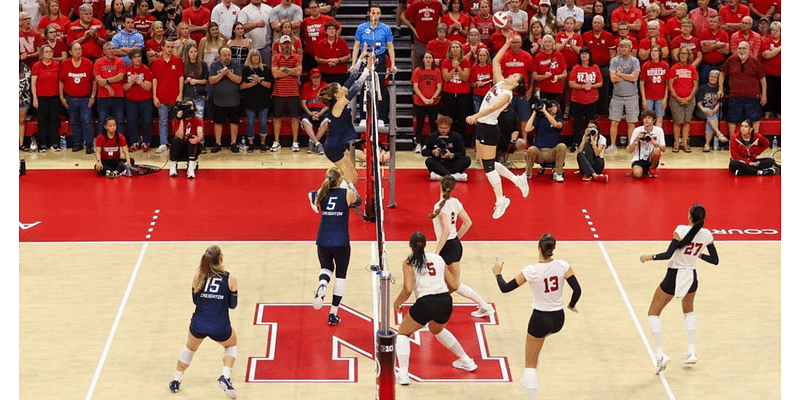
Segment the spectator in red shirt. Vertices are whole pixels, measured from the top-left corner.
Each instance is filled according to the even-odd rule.
[[[465,118],[473,113],[473,104],[469,79],[471,65],[468,59],[464,58],[463,45],[458,41],[451,41],[446,58],[442,62],[441,67],[443,80],[442,95],[442,106],[440,113],[453,119],[452,129],[465,137],[467,136]],[[528,53],[520,52],[524,54]]]
[[[153,97],[152,93],[153,77],[150,69],[142,61],[143,57],[140,49],[134,49],[129,54],[131,62],[126,71],[126,78],[123,87],[125,91],[125,113],[128,125],[129,152],[134,152],[139,149],[148,152],[151,141],[153,105]]]
[[[678,50],[678,61],[671,68],[668,75],[668,86],[671,97],[669,103],[673,119],[673,132],[675,142],[673,148],[673,152],[679,152],[679,139],[682,134],[683,140],[683,150],[687,153],[691,152],[689,141],[690,124],[696,104],[695,95],[698,88],[698,77],[696,69],[692,62],[693,55],[693,51],[683,44]]]
[[[319,66],[322,76],[322,80],[327,83],[338,82],[341,86],[345,83],[348,77],[348,63],[351,57],[350,48],[346,41],[338,35],[338,25],[334,22],[328,22],[325,26],[325,37],[321,38],[316,45],[315,59]]]
[[[56,28],[57,36],[58,39],[63,40],[67,40],[67,27],[71,21],[67,16],[62,14],[59,3],[59,0],[48,0],[47,5],[47,14],[40,19],[38,26],[38,30],[43,33],[45,28],[48,26],[52,26]]]
[[[728,0],[729,3],[719,8],[719,13],[721,17],[721,28],[730,34],[742,29],[742,21],[744,17],[750,15],[750,9],[745,5],[740,3],[739,0]]]
[[[154,16],[150,14],[148,2],[147,0],[140,0],[137,4],[137,12],[134,18],[134,27],[143,35],[146,40],[151,38],[152,28],[153,23],[157,22],[157,20]]]
[[[104,175],[111,179],[121,176],[134,164],[128,152],[127,143],[124,136],[117,132],[117,121],[114,117],[110,116],[103,119],[103,133],[98,136],[96,140],[96,152],[94,152],[96,160],[94,168],[99,175]]]
[[[478,30],[473,28],[469,32],[467,37],[467,41],[468,42],[464,43],[463,49],[465,54],[465,58],[470,61],[471,65],[475,65],[477,62],[477,54],[480,49],[484,48],[488,48],[480,39],[480,34]]]
[[[613,35],[604,29],[605,21],[603,15],[595,15],[591,21],[591,31],[584,33],[583,36],[584,45],[591,50],[594,63],[600,68],[603,84],[599,91],[599,100],[597,106],[597,114],[607,116],[611,91],[611,84],[609,70],[610,59],[615,55],[615,48]]]
[[[37,109],[37,115],[38,121],[36,138],[39,152],[46,152],[50,146],[55,151],[60,151],[58,130],[59,126],[60,105],[58,91],[59,62],[53,59],[53,50],[48,44],[40,46],[40,60],[34,64],[31,73],[32,106]]]
[[[441,22],[443,10],[443,4],[438,0],[418,0],[409,4],[405,11],[400,15],[400,20],[411,29],[414,42],[412,49],[412,70],[421,64],[421,59],[427,50],[427,45],[439,35],[439,29],[438,27]],[[445,38],[447,35],[447,27],[445,24]]]
[[[196,115],[195,105],[192,100],[186,100],[191,107],[188,111],[180,110],[176,112],[176,117],[173,121],[173,129],[175,136],[172,141],[170,152],[170,159],[172,163],[169,174],[172,177],[177,176],[177,166],[179,161],[185,159],[188,161],[187,172],[187,178],[191,179],[195,178],[195,171],[197,159],[203,150],[204,134],[204,124],[202,118]]]
[[[170,106],[182,100],[183,96],[184,78],[184,64],[180,57],[173,54],[174,46],[174,42],[165,40],[161,57],[154,60],[151,66],[151,70],[153,78],[152,98],[154,106],[158,109],[159,119],[159,135],[160,145],[156,150],[157,154],[167,150],[168,138],[168,128],[169,112]]]
[[[669,44],[670,43],[682,34],[681,28],[683,19],[688,17],[688,6],[684,3],[680,3],[676,8],[675,16],[667,20],[666,24],[662,26],[664,30],[660,33],[663,37],[665,34]],[[701,20],[706,18],[701,15]],[[695,20],[692,18],[693,24]]]
[[[491,38],[496,29],[492,19],[492,10],[490,2],[487,0],[481,0],[479,4],[478,14],[472,17],[470,23],[470,29],[478,29],[482,43],[486,45],[491,51],[492,42]]]
[[[754,129],[753,123],[749,120],[744,120],[741,124],[739,132],[732,134],[730,142],[730,155],[729,170],[736,175],[773,175],[780,174],[780,167],[773,158],[768,157],[758,158],[769,146],[769,141]]]
[[[86,148],[91,150],[94,137],[94,132],[92,108],[95,102],[97,87],[93,74],[94,67],[91,61],[82,56],[82,48],[79,43],[72,43],[70,50],[71,57],[61,63],[59,73],[59,94],[62,105],[66,108],[68,113],[73,144],[72,151],[77,152]]]
[[[428,42],[425,51],[434,55],[434,66],[441,69],[441,62],[447,57],[447,53],[450,46],[450,41],[446,38],[447,34],[447,29],[446,25],[442,23],[436,28],[436,38]]]
[[[781,0],[749,0],[749,6],[751,14],[754,18],[766,18],[773,21],[781,21]]]
[[[662,21],[659,17],[661,9],[660,10],[659,4],[652,3],[646,7],[646,11],[642,20],[642,28],[638,33],[636,37],[640,41],[648,35],[648,25],[651,21],[656,22],[659,26],[659,31],[658,33],[659,37],[665,37],[668,29],[664,21]],[[683,14],[685,18],[686,13],[684,9]]]
[[[151,26],[151,32],[150,34],[151,38],[145,44],[145,50],[148,62],[151,66],[154,61],[162,56],[163,47],[165,43],[165,30],[161,21],[155,21]]]
[[[544,30],[543,26],[541,22],[537,20],[533,20],[529,25],[529,33],[523,38],[522,47],[523,50],[528,52],[534,57],[541,49],[541,40],[544,35]]]
[[[315,60],[316,48],[317,44],[325,35],[324,30],[327,23],[332,22],[337,25],[337,35],[342,31],[338,24],[332,17],[320,13],[320,8],[319,3],[315,0],[311,0],[308,4],[311,15],[302,20],[300,29],[303,46],[303,67],[304,71],[308,71],[319,66]]]
[[[570,73],[569,80],[569,86],[572,90],[571,95],[573,123],[572,151],[576,150],[582,139],[584,132],[590,121],[595,119],[599,97],[598,88],[603,87],[603,78],[599,67],[593,62],[591,49],[585,46],[581,48],[579,53],[580,63],[573,67]]]
[[[430,130],[433,133],[436,129],[436,118],[439,112],[440,97],[443,85],[443,79],[441,69],[435,68],[434,63],[434,57],[432,53],[426,52],[422,59],[422,64],[413,71],[411,79],[413,94],[413,106],[415,126],[414,143],[415,141],[415,153],[421,153],[422,144],[426,142],[423,138],[423,132],[425,120],[427,117]]]
[[[759,57],[763,65],[766,74],[767,94],[767,102],[764,107],[764,111],[772,118],[780,118],[781,108],[781,21],[773,21],[770,26],[770,34],[766,36],[762,42]]]
[[[536,81],[540,94],[539,98],[553,100],[560,105],[564,89],[564,83],[568,76],[566,65],[563,55],[555,50],[555,44],[552,36],[546,35],[542,41],[542,51],[533,59],[533,80]]]
[[[699,38],[702,52],[703,52],[703,60],[699,68],[699,82],[701,85],[708,82],[708,77],[711,70],[720,70],[728,54],[730,54],[730,48],[728,34],[724,30],[720,29],[720,16],[716,14],[709,17],[709,28],[701,31]]]
[[[656,45],[650,48],[650,59],[642,64],[640,76],[639,85],[641,100],[642,110],[651,110],[655,111],[656,115],[655,125],[663,128],[663,120],[668,103],[669,94],[667,84],[667,75],[670,69],[668,62],[662,58],[662,52],[660,46]]]
[[[198,44],[205,36],[211,17],[210,8],[206,7],[199,1],[193,1],[191,7],[185,7],[182,16],[182,20],[188,24],[191,38]],[[210,4],[213,2],[209,2],[205,4]]]
[[[43,36],[43,44],[49,44],[53,50],[54,54],[54,59],[60,63],[64,61],[67,57],[67,49],[66,45],[63,40],[57,38],[56,28],[53,26],[49,26],[45,28],[45,32]]]
[[[565,30],[557,34],[555,38],[556,44],[555,49],[563,55],[566,65],[566,71],[568,77],[571,70],[578,62],[578,53],[583,45],[583,40],[581,35],[575,30],[576,22],[574,18],[570,16],[565,19],[564,24]],[[563,119],[569,119],[571,98],[570,93],[571,89],[569,85],[565,83],[563,92],[564,94],[562,102],[564,113]]]
[[[633,0],[622,0],[622,5],[614,10],[611,15],[612,32],[619,32],[619,23],[623,21],[627,22],[630,33],[633,37],[637,37],[639,32],[643,27],[643,15],[641,10],[633,6]]]
[[[618,35],[615,39],[614,44],[614,57],[618,51],[618,47],[620,42],[624,40],[629,40],[631,43],[631,55],[638,59],[638,55],[637,50],[639,45],[639,41],[634,37],[630,33],[629,23],[623,21],[618,24]]]
[[[464,11],[464,3],[460,0],[448,0],[447,7],[448,11],[442,15],[442,23],[445,23],[448,29],[448,33],[447,38],[452,41],[458,41],[463,44],[466,42],[468,30],[469,30],[470,20],[468,13]]]
[[[473,64],[471,68],[469,81],[472,88],[473,98],[473,105],[475,110],[479,110],[481,104],[485,96],[493,85],[493,82],[491,56],[488,48],[484,47],[478,51],[475,64]]]
[[[689,12],[689,16],[692,20],[694,28],[692,34],[695,36],[699,36],[703,29],[709,29],[709,18],[714,15],[718,15],[717,10],[709,7],[709,0],[697,0],[698,7]]]
[[[287,34],[279,38],[281,51],[273,56],[271,67],[274,79],[273,100],[273,130],[275,137],[271,150],[273,152],[279,151],[281,147],[279,140],[282,124],[282,118],[290,118],[293,142],[291,151],[296,152],[300,151],[298,140],[300,109],[300,95],[298,78],[302,72],[302,63],[300,55],[292,51],[292,40]]]
[[[759,129],[759,121],[761,117],[761,107],[767,103],[765,71],[762,64],[755,58],[749,55],[750,50],[748,42],[739,42],[735,56],[730,57],[723,65],[720,76],[718,97],[722,98],[724,94],[723,90],[726,80],[729,85],[727,118],[728,122],[729,132],[733,132],[736,124],[748,119],[753,122],[753,127],[757,133]]]
[[[655,21],[648,22],[646,37],[640,40],[639,43],[637,56],[641,62],[647,61],[650,57],[650,51],[652,47],[658,46],[661,50],[661,59],[668,59],[669,53],[669,45],[665,37],[659,35],[659,24]]]
[[[19,60],[22,61],[31,67],[37,62],[39,54],[39,49],[43,43],[43,38],[41,34],[38,30],[32,29],[31,24],[31,17],[26,13],[23,12],[19,14]]]
[[[679,51],[680,48],[685,47],[689,49],[692,53],[693,62],[692,63],[697,69],[702,62],[703,54],[700,42],[697,38],[692,35],[693,26],[691,19],[685,18],[680,22],[682,23],[681,28],[682,35],[673,39],[672,44],[671,42],[672,49],[671,53],[673,62],[680,62]]]
[[[324,113],[328,110],[317,96],[328,84],[322,81],[321,73],[318,68],[313,68],[309,73],[309,80],[302,85],[300,98],[303,111],[301,122],[304,132],[309,136],[308,149],[308,153],[315,151],[320,155],[324,155],[324,148],[320,141],[327,129],[327,123],[322,123]],[[316,135],[314,132],[315,128],[317,131]]]
[[[117,121],[123,121],[124,115],[124,100],[123,81],[125,77],[126,67],[125,63],[121,58],[114,55],[114,45],[110,42],[106,42],[103,46],[103,52],[104,56],[96,60],[93,73],[98,86],[97,105],[98,120],[103,121],[108,116],[112,114]]]
[[[738,44],[742,41],[748,42],[750,50],[750,56],[757,58],[761,45],[762,40],[761,35],[757,32],[752,30],[753,24],[753,19],[747,15],[741,20],[742,29],[731,34],[730,39],[730,48],[738,48]]]

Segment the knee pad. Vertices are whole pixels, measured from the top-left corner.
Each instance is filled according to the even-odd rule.
[[[343,296],[345,291],[346,285],[346,279],[341,279],[337,278],[335,282],[333,290],[333,294],[337,296]]]
[[[188,365],[191,363],[194,353],[194,352],[190,350],[186,347],[184,347],[182,351],[180,353],[178,359],[181,362]]]
[[[224,355],[225,356],[230,356],[234,358],[236,358],[237,354],[237,346],[234,345],[227,348],[225,348]]]
[[[483,159],[485,160],[481,160],[485,173],[489,174],[490,173],[494,171],[495,171],[495,160],[489,160]]]

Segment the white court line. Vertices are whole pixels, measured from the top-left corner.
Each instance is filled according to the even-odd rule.
[[[602,242],[597,242],[613,278],[614,278],[619,291],[635,325],[654,366],[656,366],[656,362],[655,355],[642,327],[635,313],[632,305],[623,287],[618,275]],[[675,397],[663,372],[658,374],[670,400],[675,400]]]
[[[93,394],[109,350],[128,300],[131,291],[139,270],[149,242],[145,242],[142,247],[136,264],[133,271],[126,290],[111,329],[94,375],[85,400],[90,400]]]

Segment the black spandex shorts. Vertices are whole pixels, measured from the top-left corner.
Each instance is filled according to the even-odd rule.
[[[449,265],[455,262],[459,262],[462,258],[463,248],[460,241],[457,237],[452,239],[447,240],[445,244],[439,254],[444,260],[447,265]]]
[[[208,337],[216,342],[224,342],[231,337],[233,332],[232,328],[228,327],[228,332],[209,334],[196,332],[190,324],[189,330],[192,335],[193,336],[199,339],[203,339],[206,337]]]
[[[528,329],[528,334],[529,334],[537,338],[543,338],[550,334],[558,333],[562,328],[565,321],[564,309],[556,311],[542,311],[534,309],[529,320]]]
[[[345,143],[345,145],[336,146],[332,146],[324,145],[324,152],[326,156],[331,162],[335,163],[343,159],[345,155],[345,151],[349,148]]]
[[[448,293],[439,293],[441,294],[427,295],[419,298],[410,309],[408,315],[421,325],[425,325],[432,320],[440,324],[444,324],[448,322],[451,316],[453,309],[452,296]]]
[[[334,272],[337,279],[346,279],[351,253],[351,246],[318,246],[317,248],[318,257],[321,268]]]
[[[499,143],[500,137],[500,130],[497,124],[493,125],[478,122],[475,126],[476,140],[480,143],[484,145],[491,146],[495,146]]]
[[[668,268],[667,272],[662,282],[661,282],[660,287],[667,295],[675,296],[676,280],[678,270],[674,268]],[[698,285],[696,269],[693,272],[693,282],[689,289],[687,293],[691,293],[696,292]]]

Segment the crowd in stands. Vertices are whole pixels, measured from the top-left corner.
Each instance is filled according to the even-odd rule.
[[[691,120],[707,120],[704,151],[710,151],[714,135],[723,143],[730,141],[718,127],[726,120],[730,137],[746,119],[758,134],[760,118],[780,118],[781,0],[445,0],[399,0],[397,24],[409,27],[413,41],[411,59],[416,151],[420,153],[425,142],[422,127],[426,124],[435,132],[439,115],[451,117],[447,129],[466,137],[469,129],[464,119],[474,112],[492,85],[492,57],[508,39],[512,42],[502,61],[504,74],[522,73],[526,79],[525,89],[516,95],[511,107],[521,124],[531,119],[532,106],[543,100],[554,106],[559,120],[572,121],[573,130],[566,144],[573,151],[582,148],[586,127],[601,115],[612,121],[605,153],[616,150],[618,124],[624,119],[631,133],[645,110],[654,110],[659,128],[665,116],[673,119],[674,152],[691,152],[688,137]],[[191,99],[197,117],[214,121],[212,153],[221,150],[223,126],[229,125],[232,152],[268,149],[267,118],[273,119],[272,152],[280,149],[278,138],[284,118],[290,120],[293,151],[298,152],[301,132],[308,136],[308,152],[319,152],[326,128],[320,117],[326,111],[316,96],[329,82],[344,83],[359,51],[343,38],[335,14],[343,0],[20,0],[19,34],[20,82],[20,150],[29,150],[30,141],[24,138],[25,119],[36,113],[38,151],[59,150],[59,115],[68,115],[73,151],[93,152],[94,137],[104,130],[102,122],[94,128],[93,120],[114,116],[127,139],[128,151],[165,151],[170,141],[169,109],[174,103]],[[491,15],[504,10],[510,18],[506,27],[495,27]],[[152,143],[150,120],[158,117],[158,141]],[[237,128],[241,117],[246,119],[247,131],[242,142]]]

